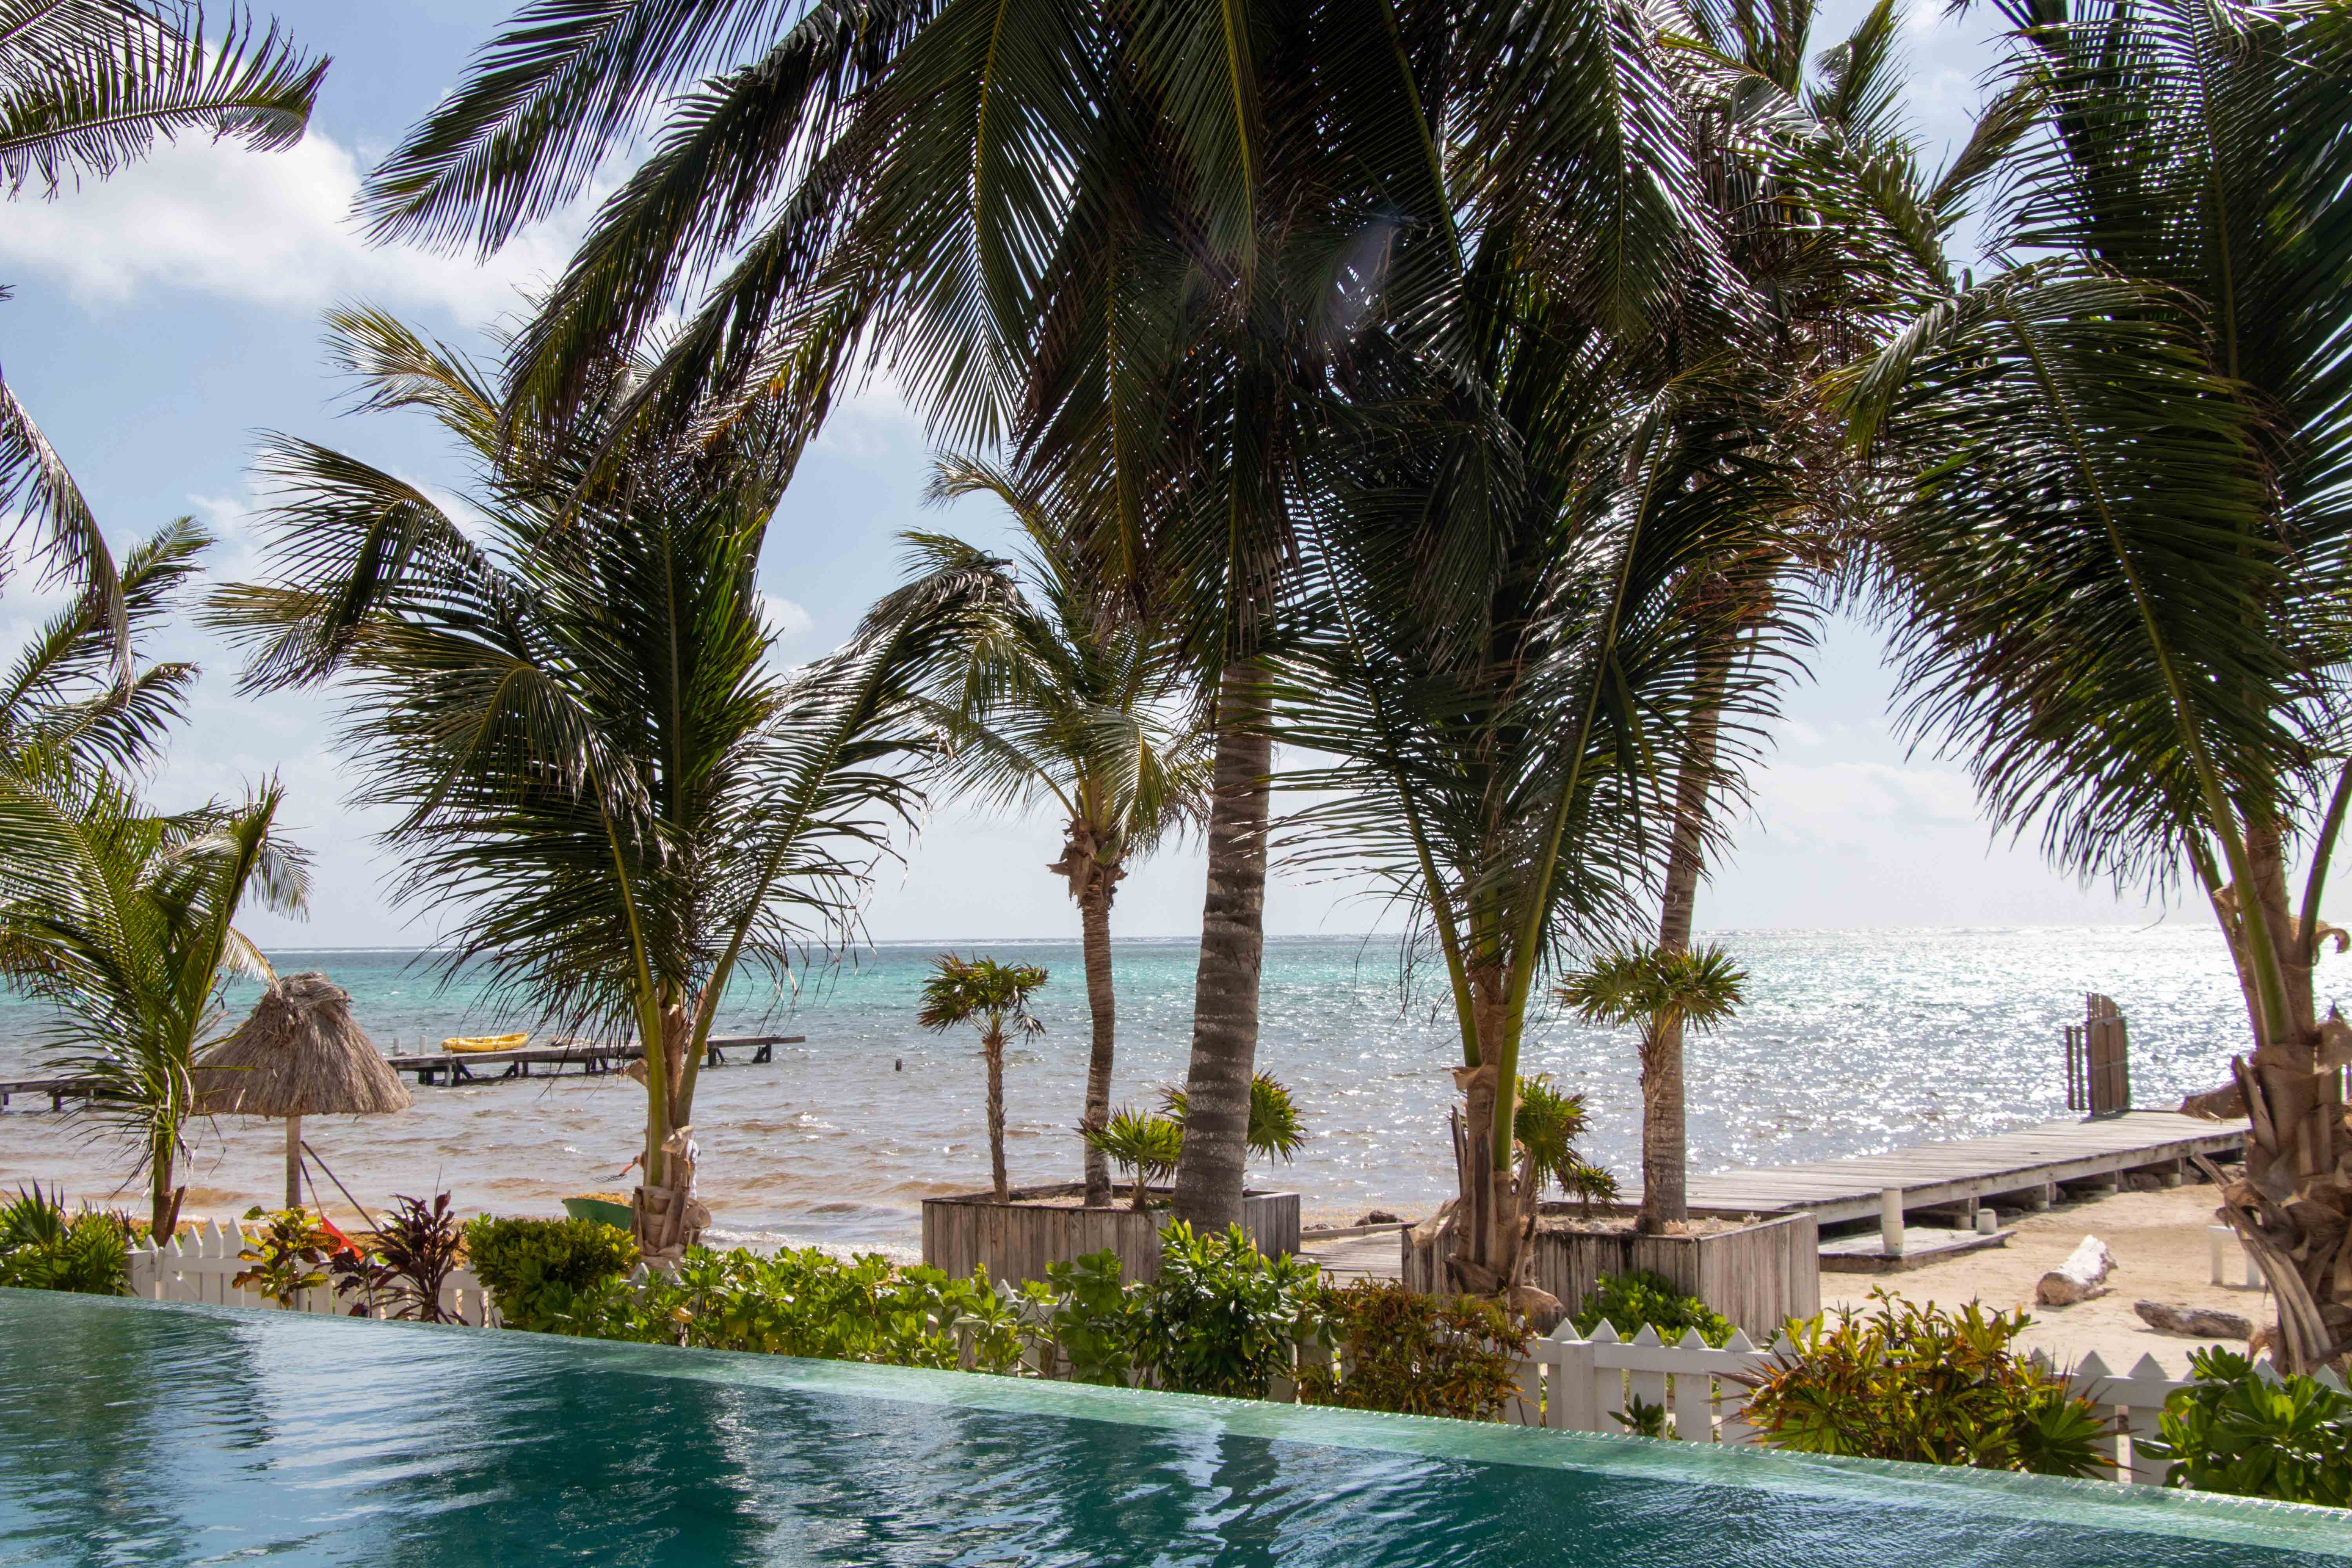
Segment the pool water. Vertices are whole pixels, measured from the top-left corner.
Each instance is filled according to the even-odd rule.
[[[1780,1455],[1707,1451],[1665,1443],[786,1359],[575,1342],[530,1335],[0,1291],[0,1563],[209,1563],[251,1558],[305,1563],[461,1564],[1262,1564],[1769,1568],[2000,1564],[2051,1568],[2313,1563],[2352,1557],[2352,1516],[2158,1490]]]

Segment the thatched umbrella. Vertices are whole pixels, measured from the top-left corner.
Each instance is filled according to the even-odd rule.
[[[301,1118],[307,1115],[384,1113],[407,1109],[413,1103],[411,1093],[351,1017],[349,995],[321,972],[284,977],[268,990],[238,1030],[205,1053],[192,1077],[198,1113],[283,1117],[287,1123],[286,1159],[287,1208],[300,1206]]]

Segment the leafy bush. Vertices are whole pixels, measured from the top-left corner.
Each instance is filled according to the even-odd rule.
[[[1161,1231],[1160,1276],[1139,1291],[1132,1341],[1136,1363],[1167,1389],[1263,1399],[1272,1377],[1291,1371],[1294,1341],[1302,1326],[1310,1325],[1320,1290],[1318,1267],[1297,1257],[1265,1259],[1237,1224],[1220,1237],[1196,1237],[1188,1224],[1177,1220]]]
[[[1327,1291],[1319,1303],[1325,1322],[1337,1340],[1339,1364],[1301,1368],[1298,1380],[1301,1402],[1475,1420],[1493,1419],[1517,1388],[1517,1362],[1527,1354],[1531,1331],[1525,1319],[1508,1315],[1493,1301],[1474,1298],[1441,1298],[1412,1291],[1394,1281],[1360,1281],[1343,1291]]]
[[[566,1301],[550,1328],[568,1334],[698,1347],[945,1369],[960,1365],[959,1321],[971,1336],[976,1368],[1003,1374],[1018,1364],[1024,1344],[1012,1302],[991,1285],[984,1271],[962,1280],[929,1267],[896,1268],[885,1258],[869,1255],[845,1261],[811,1249],[764,1259],[741,1249],[722,1254],[699,1247],[688,1249],[673,1275],[656,1273],[634,1285],[612,1274]]]
[[[340,1251],[330,1261],[338,1297],[357,1296],[350,1315],[367,1316],[378,1310],[397,1320],[439,1322],[458,1321],[439,1303],[443,1289],[459,1260],[464,1236],[451,1210],[450,1194],[438,1193],[430,1206],[413,1197],[395,1196],[394,1209],[383,1216],[369,1252]]]
[[[1067,1364],[1069,1378],[1076,1382],[1125,1387],[1132,1383],[1136,1293],[1122,1282],[1120,1260],[1116,1251],[1105,1250],[1066,1263],[1048,1263],[1045,1286],[1030,1285],[1030,1299],[1051,1304],[1043,1327],[1053,1354]]]
[[[118,1216],[88,1210],[68,1218],[60,1201],[35,1188],[20,1188],[17,1197],[0,1211],[0,1287],[120,1296],[127,1287],[126,1252],[131,1239],[127,1224]]]
[[[2196,1384],[2171,1396],[2159,1420],[2160,1439],[2136,1439],[2137,1449],[2170,1461],[2166,1484],[2294,1502],[2352,1508],[2352,1397],[2301,1375],[2274,1380],[2257,1375],[2248,1357],[2217,1347],[2190,1353]]]
[[[305,1207],[265,1213],[257,1207],[247,1212],[245,1218],[265,1220],[257,1243],[239,1250],[239,1260],[252,1265],[232,1278],[235,1288],[255,1291],[282,1307],[289,1306],[299,1292],[327,1284],[329,1262],[338,1249],[337,1236],[319,1224]]]
[[[484,1215],[465,1227],[467,1255],[509,1327],[552,1333],[572,1312],[576,1297],[625,1277],[639,1262],[638,1248],[626,1231],[592,1220],[515,1218],[495,1218]]]
[[[1633,1338],[1644,1324],[1654,1327],[1664,1343],[1677,1343],[1690,1329],[1697,1329],[1705,1343],[1719,1347],[1730,1337],[1735,1326],[1696,1296],[1677,1293],[1672,1282],[1651,1271],[1638,1270],[1625,1275],[1602,1274],[1572,1321],[1580,1333],[1590,1336],[1604,1317],[1622,1339]]]
[[[1877,1310],[1868,1316],[1841,1311],[1832,1329],[1820,1316],[1796,1327],[1795,1344],[1763,1372],[1739,1379],[1754,1388],[1746,1414],[1769,1445],[1795,1450],[2082,1477],[2113,1465],[2095,1448],[2107,1431],[2090,1402],[2074,1396],[2067,1378],[2014,1352],[2011,1342],[2031,1321],[2023,1312],[1987,1314],[1974,1302],[1951,1314],[1930,1303],[1923,1308],[1874,1291]]]

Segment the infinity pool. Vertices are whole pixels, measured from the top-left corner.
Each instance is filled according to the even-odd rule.
[[[2352,1521],[2336,1513],[2105,1485],[1685,1448],[1679,1445],[823,1363],[574,1342],[536,1336],[0,1291],[0,1563],[180,1564],[259,1558],[299,1563],[466,1564],[1265,1564],[1768,1568],[2283,1564],[2352,1558]]]

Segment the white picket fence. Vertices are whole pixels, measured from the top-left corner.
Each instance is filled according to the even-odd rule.
[[[260,1235],[232,1223],[203,1222],[160,1247],[151,1240],[131,1248],[128,1255],[129,1293],[142,1299],[254,1308],[278,1308],[279,1304],[253,1291],[234,1286],[234,1277],[252,1265],[239,1255],[247,1249],[257,1249]],[[461,1269],[447,1278],[439,1299],[443,1311],[468,1326],[498,1326],[499,1321],[480,1280]],[[301,1291],[282,1310],[349,1316],[357,1299],[337,1296],[331,1284]]]

